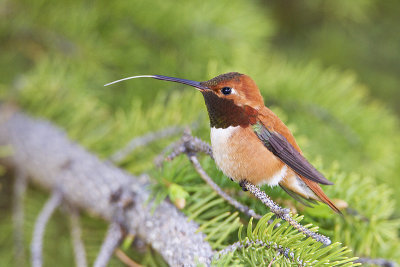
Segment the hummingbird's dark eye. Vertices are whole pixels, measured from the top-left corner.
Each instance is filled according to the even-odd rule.
[[[228,87],[223,87],[221,90],[221,91],[224,95],[228,95],[231,94],[232,90],[232,88]]]

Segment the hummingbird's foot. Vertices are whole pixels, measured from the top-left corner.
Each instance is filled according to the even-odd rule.
[[[249,183],[245,180],[241,180],[239,183],[240,187],[241,185],[242,190],[246,192],[247,190],[248,192],[247,183]]]

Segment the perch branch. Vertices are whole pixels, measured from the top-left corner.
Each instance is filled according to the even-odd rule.
[[[24,244],[24,197],[26,192],[27,184],[27,179],[26,175],[23,170],[16,168],[15,178],[13,196],[14,196],[13,203],[14,241],[16,266],[23,266],[25,261]]]
[[[85,249],[83,242],[81,238],[82,234],[80,225],[79,221],[79,217],[78,210],[74,207],[73,206],[68,208],[69,214],[71,230],[72,244],[74,250],[74,254],[77,267],[85,267],[89,265],[87,265]]]
[[[269,196],[265,194],[265,192],[260,190],[260,188],[246,181],[242,181],[240,184],[243,188],[247,190],[251,193],[263,203],[278,217],[286,221],[294,228],[317,241],[327,246],[331,244],[331,240],[327,237],[323,235],[316,233],[305,227],[292,218],[289,213],[289,210],[282,208],[272,200]]]
[[[124,236],[123,231],[120,226],[116,223],[111,223],[107,231],[107,233],[104,241],[101,247],[100,253],[98,255],[97,259],[95,260],[94,267],[103,267],[107,266],[113,254],[116,249],[121,243],[123,239]]]
[[[43,239],[46,226],[48,221],[55,210],[61,203],[62,199],[62,195],[60,191],[54,190],[51,196],[47,202],[46,202],[35,223],[32,241],[31,246],[31,259],[33,267],[41,267],[43,263],[42,255]]]
[[[96,214],[108,221],[114,221],[115,205],[110,201],[112,194],[122,188],[128,190],[133,198],[132,204],[124,208],[122,217],[128,233],[135,233],[137,237],[153,247],[171,266],[188,265],[193,265],[197,263],[210,264],[213,252],[209,243],[205,241],[205,234],[197,232],[198,226],[195,222],[189,220],[168,201],[163,201],[154,208],[149,189],[149,178],[145,175],[135,177],[116,167],[109,162],[102,161],[75,143],[69,141],[65,134],[50,123],[42,120],[35,120],[21,113],[13,111],[4,106],[0,106],[0,145],[10,145],[13,149],[13,154],[2,162],[11,168],[21,168],[33,182],[50,190],[55,187],[62,189],[63,197],[67,202],[92,214]]]

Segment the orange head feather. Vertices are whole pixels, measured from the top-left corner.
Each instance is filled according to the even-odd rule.
[[[205,82],[200,83],[208,88],[219,97],[232,100],[238,106],[248,106],[257,109],[264,106],[263,98],[257,86],[253,80],[249,76],[235,72],[229,72],[231,73],[222,74]],[[228,94],[224,94],[224,88],[230,88],[230,92]]]

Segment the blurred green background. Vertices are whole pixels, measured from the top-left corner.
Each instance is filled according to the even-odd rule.
[[[366,212],[378,224],[366,228],[371,235],[369,239],[354,236],[359,228],[354,229],[328,214],[327,218],[314,211],[306,211],[317,225],[325,222],[327,233],[351,247],[358,256],[386,257],[399,259],[398,244],[400,208],[400,137],[399,133],[400,99],[400,2],[372,0],[302,1],[295,0],[247,1],[199,1],[144,1],[10,0],[1,0],[0,5],[0,100],[13,102],[32,115],[48,118],[65,129],[71,137],[102,157],[106,157],[126,143],[132,137],[173,124],[187,124],[198,120],[201,126],[196,133],[208,141],[208,119],[200,94],[184,86],[145,79],[139,79],[103,88],[105,83],[128,76],[144,74],[159,74],[202,81],[228,71],[236,71],[249,74],[259,86],[266,103],[292,129],[307,157],[328,175],[336,185],[326,189],[329,196],[346,201],[353,209]],[[12,182],[8,173],[0,179],[0,228],[11,233],[0,237],[2,248],[12,240],[11,216]],[[168,143],[163,143],[152,148],[151,152],[139,152],[121,165],[134,173],[152,168],[151,157]],[[84,221],[92,229],[98,229],[96,240],[87,241],[94,257],[106,226],[87,217]],[[44,200],[37,188],[30,188],[28,214],[36,214]],[[47,258],[49,266],[57,260],[68,266],[73,260],[67,251],[60,259]],[[12,263],[12,254],[2,250],[3,262]],[[276,189],[270,194],[287,198]],[[52,227],[62,231],[63,223]],[[28,230],[34,222],[26,221]]]

